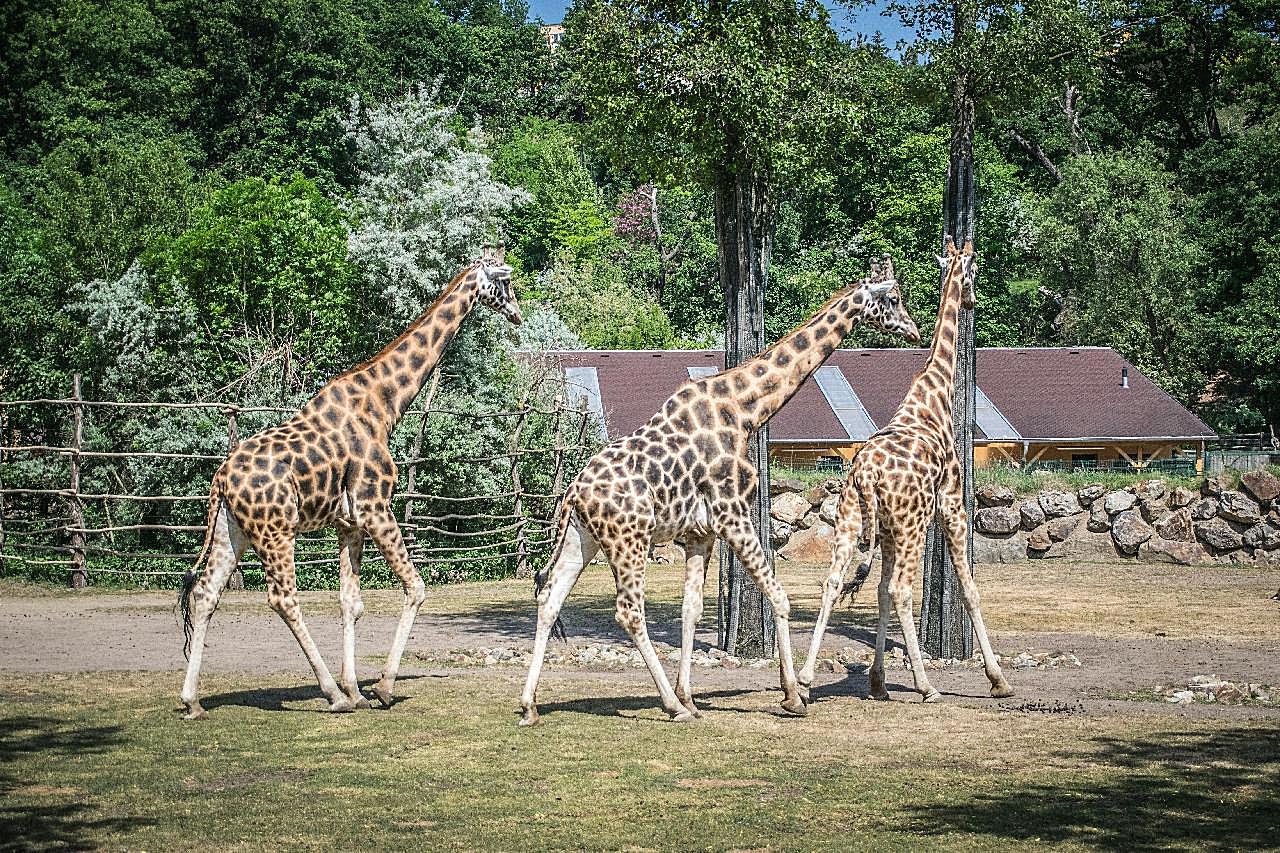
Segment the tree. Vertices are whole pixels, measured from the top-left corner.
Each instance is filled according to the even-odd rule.
[[[831,94],[838,90],[843,49],[829,25],[826,11],[816,0],[681,0],[677,2],[585,0],[568,16],[566,49],[571,84],[591,119],[590,133],[605,144],[615,160],[644,180],[666,185],[674,179],[700,182],[713,192],[721,287],[725,303],[726,368],[758,353],[765,345],[763,311],[778,190],[806,164],[821,156],[821,142],[843,125],[845,103]],[[742,566],[722,563],[722,585],[730,608],[742,608],[743,637],[721,637],[726,647],[747,654],[767,654],[772,650],[771,620],[759,590],[746,591]],[[762,479],[753,520],[760,531],[769,530],[767,429],[754,437],[753,454]]]

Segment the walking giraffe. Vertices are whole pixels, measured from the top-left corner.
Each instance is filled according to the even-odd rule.
[[[874,661],[870,674],[871,697],[886,700],[883,661],[891,600],[904,634],[917,689],[928,703],[938,700],[939,694],[929,683],[924,671],[912,611],[912,585],[922,560],[926,530],[937,509],[968,612],[980,646],[993,698],[1013,696],[992,650],[980,611],[979,596],[968,559],[968,520],[963,498],[960,464],[955,450],[952,417],[956,333],[960,306],[971,309],[975,306],[974,280],[976,271],[971,240],[959,251],[948,236],[945,255],[937,257],[945,276],[930,355],[889,424],[870,438],[856,453],[839,502],[831,571],[824,585],[822,603],[806,661],[799,675],[804,695],[808,694],[821,641],[835,601],[846,588],[842,580],[861,542],[866,544],[866,559],[848,589],[855,591],[869,571],[878,529],[882,553],[882,577],[878,591],[879,618]]]
[[[587,562],[603,547],[615,575],[617,591],[615,618],[636,643],[658,689],[664,708],[678,722],[701,716],[691,696],[690,675],[694,631],[702,612],[707,557],[717,537],[726,541],[774,607],[784,708],[797,715],[806,712],[796,684],[788,630],[789,602],[766,560],[750,512],[759,478],[747,454],[748,440],[798,389],[860,321],[918,342],[918,332],[906,310],[889,261],[882,267],[873,266],[872,276],[838,292],[814,316],[760,355],[720,374],[685,382],[644,427],[600,450],[568,487],[558,514],[557,543],[550,563],[536,575],[538,616],[532,660],[522,698],[522,726],[537,723],[536,690],[548,640],[564,602]],[[648,637],[644,612],[645,561],[651,542],[683,537],[687,564],[682,613],[682,637],[679,670],[674,692]]]
[[[286,422],[249,437],[227,456],[212,480],[204,546],[195,567],[186,574],[180,596],[189,661],[181,696],[190,720],[205,715],[198,698],[198,680],[208,624],[227,579],[247,544],[253,547],[264,565],[269,605],[281,615],[302,648],[334,713],[370,706],[359,690],[355,669],[355,624],[363,611],[358,575],[366,532],[405,587],[405,602],[381,678],[370,690],[384,707],[389,707],[402,653],[426,588],[411,560],[389,503],[398,475],[387,440],[464,320],[479,301],[518,325],[522,319],[501,249],[491,253],[487,246],[482,257],[466,267],[449,283],[433,304],[403,333],[374,357],[330,381],[299,413]],[[296,535],[333,524],[338,531],[343,648],[339,687],[332,678],[303,621],[297,598],[294,552]]]

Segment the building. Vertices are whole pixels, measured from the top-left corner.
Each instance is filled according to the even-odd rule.
[[[554,52],[560,47],[565,35],[565,29],[562,23],[555,23],[553,24],[543,24],[539,26],[540,33],[546,41],[549,50]]]
[[[1204,443],[1217,438],[1209,427],[1110,348],[1078,347],[1074,348],[979,348],[976,362],[977,396],[975,462],[978,466],[1001,462],[1017,465],[1052,463],[1082,467],[1149,467],[1155,460],[1202,459]],[[929,354],[925,349],[837,349],[770,422],[771,458],[798,466],[840,467],[872,433],[888,423]],[[549,354],[564,372],[572,392],[596,417],[601,440],[628,434],[645,423],[682,382],[716,373],[724,367],[722,350],[692,351],[557,351]]]

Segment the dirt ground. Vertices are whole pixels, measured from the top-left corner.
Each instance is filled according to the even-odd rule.
[[[1009,671],[1019,701],[1078,703],[1085,709],[1117,709],[1117,695],[1185,682],[1198,674],[1280,687],[1280,603],[1268,599],[1280,583],[1280,572],[1235,566],[1199,567],[1076,564],[1042,560],[1026,564],[979,566],[985,613],[997,651],[1009,655],[1038,648],[1076,654],[1082,666]],[[82,592],[60,591],[0,581],[0,673],[71,673],[91,671],[172,671],[175,697],[184,664],[172,593]],[[409,644],[401,675],[426,676],[440,671],[450,650],[500,647],[521,649],[531,645],[534,611],[527,582],[508,581],[431,588]],[[266,689],[284,680],[300,686],[310,683],[310,669],[284,623],[266,607],[262,592],[226,593],[210,630],[204,673],[253,673]],[[612,578],[606,566],[589,566],[563,613],[571,646],[608,643],[630,648],[625,636],[612,620]],[[394,628],[401,595],[393,590],[366,591],[366,612],[357,629],[361,679],[376,676]],[[806,651],[825,566],[781,562],[778,571],[793,600],[793,641],[798,657]],[[654,641],[677,644],[682,566],[650,566],[648,617]],[[824,649],[864,648],[874,642],[874,592],[870,584],[852,607],[837,610]],[[322,652],[336,674],[340,641],[337,592],[307,592],[302,608]],[[1280,718],[1280,707],[1123,702],[1132,712],[1228,719]],[[694,690],[777,689],[776,668],[695,669]],[[930,674],[947,703],[990,704],[981,670],[949,669]],[[868,694],[864,673],[820,673],[813,693],[818,704]],[[644,668],[562,666],[562,677],[652,688]],[[908,669],[890,669],[889,681],[895,700],[916,701]],[[710,596],[698,646],[714,643],[714,598]],[[523,665],[499,664],[504,680]],[[891,626],[890,644],[900,643],[900,631]]]

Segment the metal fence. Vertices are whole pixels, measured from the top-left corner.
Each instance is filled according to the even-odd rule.
[[[83,399],[78,376],[70,398],[0,402],[0,573],[64,578],[71,586],[84,586],[96,576],[113,576],[135,583],[170,583],[194,561],[203,540],[209,481],[226,453],[138,446],[120,435],[148,418],[191,419],[193,434],[221,431],[225,448],[235,448],[247,420],[266,427],[295,411],[276,407],[243,407],[227,402],[138,402]],[[575,406],[559,371],[542,371],[531,382],[518,405],[507,411],[469,411],[435,405],[438,375],[424,396],[422,407],[408,411],[392,437],[400,473],[392,505],[415,563],[433,582],[527,574],[554,535],[553,513],[565,486],[593,451],[586,409]],[[300,572],[336,574],[338,540],[332,529],[299,536],[296,561]],[[232,580],[242,586],[245,573],[261,575],[261,567],[250,550]],[[135,485],[141,480],[156,481],[159,471],[182,488],[153,491]],[[424,437],[462,447],[461,456],[424,445]],[[383,562],[374,548],[365,557],[365,574]],[[17,426],[16,422],[45,424],[40,430]]]

